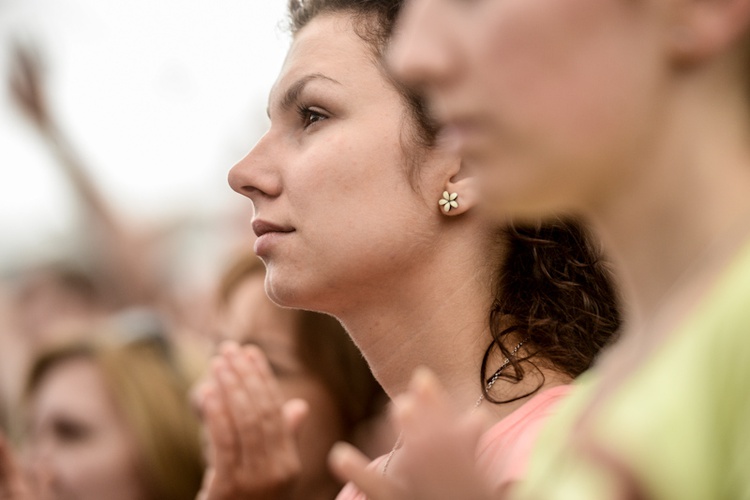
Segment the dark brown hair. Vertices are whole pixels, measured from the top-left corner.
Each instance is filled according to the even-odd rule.
[[[372,50],[374,63],[381,69],[384,76],[399,92],[416,126],[402,129],[402,147],[410,167],[409,172],[410,178],[414,182],[419,172],[418,166],[421,159],[419,153],[434,145],[440,128],[428,112],[426,103],[417,92],[394,79],[383,64],[385,52],[403,2],[391,0],[289,0],[290,29],[293,35],[318,15],[329,13],[346,13],[352,16],[353,27],[358,36],[364,40]]]
[[[515,224],[505,228],[505,259],[498,273],[494,303],[490,313],[490,325],[493,339],[484,356],[481,369],[483,390],[488,400],[497,402],[483,388],[495,372],[488,374],[488,361],[491,353],[496,347],[510,362],[510,368],[502,372],[501,378],[515,383],[524,377],[523,363],[527,362],[534,367],[540,364],[574,378],[589,368],[601,349],[613,341],[620,324],[619,300],[611,281],[611,275],[598,249],[593,246],[587,231],[575,218],[561,218],[536,224]],[[524,341],[525,355],[521,357],[512,357],[509,347],[520,341]]]
[[[550,368],[572,377],[578,376],[591,365],[598,352],[612,340],[620,324],[618,301],[607,267],[583,226],[576,219],[568,217],[537,224],[513,224],[500,230],[499,234],[504,250],[504,259],[496,271],[494,302],[488,317],[492,338],[483,358],[480,371],[482,390],[488,400],[497,403],[509,402],[533,394],[545,382],[538,368]],[[371,47],[379,65],[383,67],[382,59],[404,0],[289,0],[291,32],[296,33],[317,16],[326,13],[350,13],[355,31]],[[496,372],[488,367],[490,356],[496,349],[509,360],[509,366],[499,375],[514,384],[524,378],[525,367],[536,369],[541,376],[537,389],[511,400],[499,401],[487,394],[486,385]],[[439,126],[428,115],[424,99],[412,89],[406,88],[394,82],[415,122],[414,142],[417,147],[428,148],[434,145]],[[512,346],[522,341],[524,345],[523,356],[512,356]],[[410,173],[412,180],[418,171],[413,168]]]

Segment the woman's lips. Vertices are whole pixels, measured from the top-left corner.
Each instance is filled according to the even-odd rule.
[[[254,220],[252,223],[253,230],[257,237],[260,237],[268,233],[287,233],[295,231],[293,228],[285,227],[266,221],[262,220]]]
[[[259,220],[255,220],[252,224],[253,230],[257,237],[254,246],[254,250],[257,255],[261,257],[268,254],[273,246],[278,240],[286,235],[295,231],[294,228],[285,227],[267,221]]]

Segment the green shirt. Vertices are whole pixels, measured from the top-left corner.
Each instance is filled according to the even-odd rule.
[[[607,399],[587,433],[604,450],[634,476],[647,498],[689,500],[750,499],[750,245],[745,245],[701,303],[651,358]],[[518,491],[520,498],[539,500],[557,499],[584,500],[619,498],[617,484],[606,461],[583,449],[579,442],[571,438],[573,427],[598,383],[596,373],[590,373],[581,378],[569,399],[565,401],[543,431],[532,455],[527,479]]]

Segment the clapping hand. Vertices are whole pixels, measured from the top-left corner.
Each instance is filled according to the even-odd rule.
[[[4,436],[0,433],[0,500],[35,500],[36,496],[32,492],[26,481],[23,473],[8,443]]]
[[[210,463],[198,500],[278,499],[289,498],[300,469],[300,460],[296,442],[296,430],[307,413],[307,404],[301,400],[292,400],[285,402],[277,381],[260,349],[253,346],[241,347],[234,343],[228,343],[222,346],[220,355],[214,360],[210,376],[199,390],[199,401],[210,444]]]

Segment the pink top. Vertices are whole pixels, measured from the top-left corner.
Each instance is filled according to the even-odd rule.
[[[530,456],[538,435],[546,421],[554,412],[558,405],[568,394],[573,387],[570,385],[561,385],[542,391],[492,427],[481,437],[477,447],[477,461],[479,469],[489,480],[488,484],[496,491],[506,484],[522,479],[525,475]]]
[[[521,479],[525,474],[530,454],[537,437],[547,418],[551,416],[557,406],[571,390],[572,385],[561,385],[542,391],[493,426],[482,435],[477,446],[477,462],[481,472],[489,479],[488,484],[495,490]],[[335,500],[367,500],[366,496],[351,483],[347,483]],[[369,467],[376,469],[386,457],[382,456],[373,461]]]

